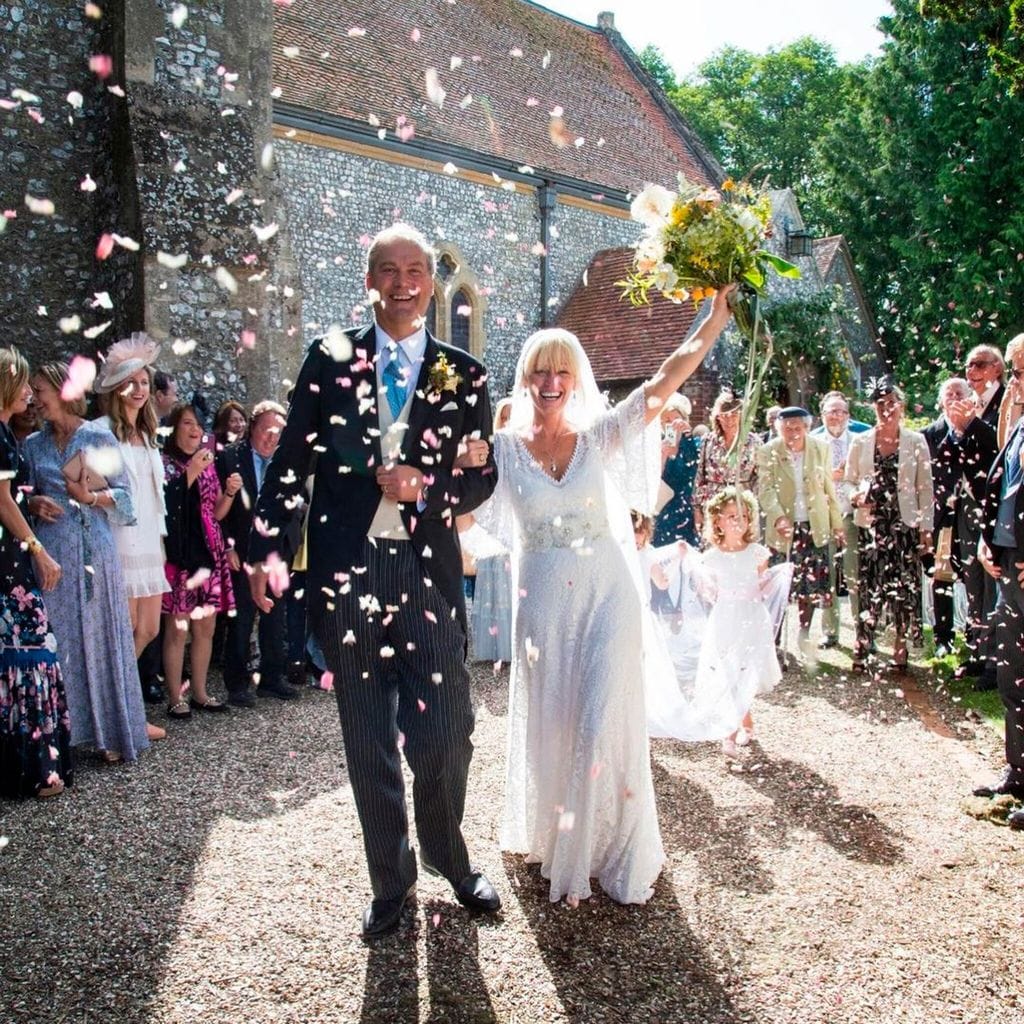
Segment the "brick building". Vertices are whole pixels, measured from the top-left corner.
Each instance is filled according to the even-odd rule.
[[[183,11],[174,0],[105,0],[99,18],[64,0],[0,2],[0,31],[8,56],[0,72],[0,156],[11,170],[0,187],[0,208],[17,214],[0,222],[0,310],[9,333],[33,358],[102,349],[118,336],[143,327],[165,342],[161,363],[177,374],[184,393],[199,388],[212,398],[280,395],[295,372],[305,340],[334,322],[347,326],[369,318],[362,283],[365,249],[371,234],[398,217],[416,224],[434,241],[442,258],[431,318],[435,332],[485,357],[496,395],[508,390],[521,341],[533,328],[558,321],[578,329],[603,382],[615,389],[649,372],[690,313],[674,306],[672,331],[660,304],[637,312],[618,300],[614,274],[603,272],[639,235],[627,212],[630,193],[651,180],[672,186],[677,170],[704,184],[722,180],[720,169],[617,33],[611,13],[589,27],[524,0],[407,0],[396,6],[373,0],[190,0]],[[692,384],[697,403],[729,369],[725,347]],[[595,310],[618,325],[614,341],[585,329]],[[53,201],[54,210],[28,203],[25,196]]]

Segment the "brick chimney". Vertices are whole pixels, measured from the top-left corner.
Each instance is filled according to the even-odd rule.
[[[607,31],[615,31],[615,20],[614,12],[606,11],[599,13],[597,19],[597,26],[600,30]]]

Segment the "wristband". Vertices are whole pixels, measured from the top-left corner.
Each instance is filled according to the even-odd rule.
[[[89,507],[94,507],[98,503],[99,497],[99,492],[91,491],[90,493],[91,499],[89,503]]]

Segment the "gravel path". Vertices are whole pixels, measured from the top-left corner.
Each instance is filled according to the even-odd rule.
[[[963,814],[961,797],[1001,763],[998,739],[939,697],[928,728],[897,687],[794,670],[756,712],[760,739],[741,766],[727,766],[714,746],[653,742],[653,767],[668,863],[649,906],[622,908],[598,895],[575,911],[550,903],[536,869],[498,851],[507,676],[478,665],[474,678],[479,707],[466,825],[472,854],[502,892],[506,908],[498,922],[472,920],[437,879],[421,878],[418,905],[398,934],[368,948],[358,937],[358,918],[368,897],[360,838],[343,766],[333,698],[310,690],[293,706],[262,700],[257,710],[170,724],[172,736],[132,768],[83,763],[77,788],[52,803],[0,804],[0,908],[0,1022],[419,1022],[682,1022],[782,1024],[865,1022],[999,1022],[1021,1019],[1024,1003],[1019,951],[1024,928],[1024,836]],[[917,687],[929,691],[928,677],[918,670]]]

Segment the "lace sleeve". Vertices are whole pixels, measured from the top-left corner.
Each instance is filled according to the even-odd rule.
[[[633,391],[627,398],[598,418],[587,432],[589,438],[601,451],[605,461],[606,472],[628,509],[634,509],[653,516],[657,503],[661,473],[660,423],[656,417],[650,424],[646,423],[647,404],[645,391],[642,385]]]
[[[514,536],[514,519],[511,500],[512,474],[511,470],[512,456],[512,439],[510,435],[498,432],[493,439],[495,465],[498,476],[496,485],[489,499],[475,509],[473,515],[477,524],[506,550],[512,551]]]

